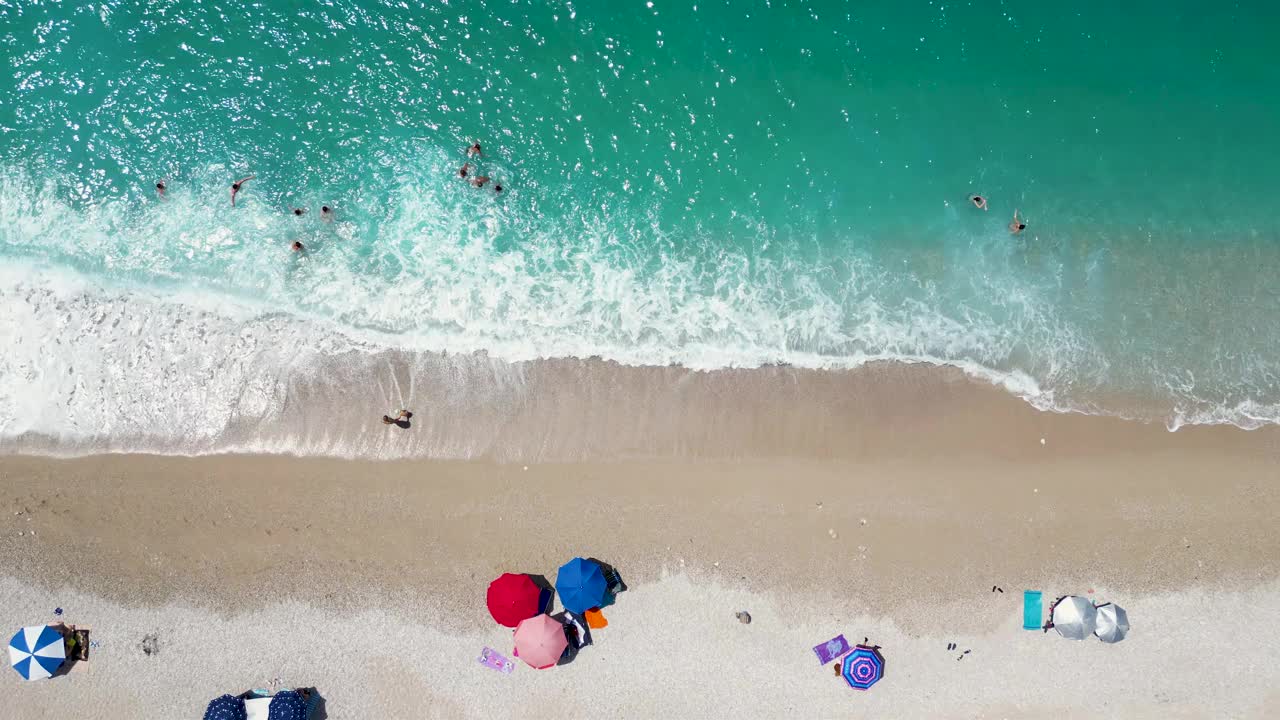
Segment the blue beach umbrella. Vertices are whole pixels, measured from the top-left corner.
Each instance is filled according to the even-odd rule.
[[[12,637],[9,647],[9,655],[12,667],[26,680],[34,680],[48,678],[65,662],[65,647],[62,635],[50,626],[42,625],[22,628]]]
[[[567,611],[579,613],[601,606],[608,585],[598,564],[578,557],[568,562],[559,569],[555,586],[562,604]]]
[[[204,715],[204,720],[247,720],[247,712],[244,699],[225,694],[211,701],[208,705]]]
[[[856,645],[854,650],[845,656],[842,662],[842,676],[851,687],[861,690],[868,689],[882,678],[884,671],[884,659],[876,648],[861,645]]]
[[[269,705],[268,720],[307,720],[307,703],[298,692],[291,690],[284,690],[272,697]]]

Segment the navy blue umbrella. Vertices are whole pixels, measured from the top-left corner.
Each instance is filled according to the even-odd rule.
[[[211,701],[208,705],[204,715],[204,720],[247,720],[247,710],[243,699],[226,694]]]
[[[272,697],[269,706],[268,720],[307,720],[307,703],[299,693],[293,690],[284,690]]]
[[[607,583],[600,567],[597,563],[578,557],[570,561],[559,569],[556,582],[556,590],[565,609],[571,612],[580,613],[601,606],[607,589]]]

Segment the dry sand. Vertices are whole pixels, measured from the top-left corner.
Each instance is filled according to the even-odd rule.
[[[824,443],[846,436],[843,448],[802,438],[734,447],[733,459],[599,459],[567,464],[419,461],[377,463],[273,456],[178,458],[121,455],[62,460],[17,456],[0,457],[0,604],[11,627],[50,620],[54,606],[66,607],[68,621],[93,625],[98,643],[89,673],[40,683],[0,682],[0,704],[7,718],[195,718],[212,696],[270,682],[319,686],[332,718],[502,717],[1151,717],[1280,717],[1280,532],[1280,433],[1216,428],[1177,432],[1115,420],[1038,413],[990,388],[958,386],[949,394],[920,398],[914,409],[821,415]],[[571,665],[539,673],[522,665],[506,677],[475,664],[482,645],[510,652],[510,637],[484,611],[484,587],[502,570],[554,574],[557,565],[579,553],[618,565],[631,588],[606,613],[611,623]],[[1023,588],[1115,600],[1129,609],[1133,635],[1114,647],[1020,630]],[[885,646],[887,678],[866,694],[850,690],[809,649],[838,633]],[[720,435],[746,439],[773,421],[749,414],[723,417]],[[149,632],[161,637],[161,653],[147,657],[139,645]],[[744,608],[755,622],[742,626],[733,613]]]

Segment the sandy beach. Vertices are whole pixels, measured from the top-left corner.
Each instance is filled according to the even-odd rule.
[[[0,2],[0,564],[0,614],[13,668],[0,682],[0,720],[238,720],[236,694],[316,688],[324,706],[305,720],[972,720],[1280,720],[1280,226],[1276,219],[1280,115],[1279,4],[1184,6],[1174,3],[923,3],[575,1]],[[534,587],[577,558],[615,567],[627,586],[615,596],[567,587],[546,612],[592,612],[589,644],[566,654]],[[813,650],[838,637],[883,651],[884,677],[862,693]],[[1044,624],[1056,599],[1072,596],[1082,640]],[[1092,637],[1090,613],[1127,611],[1128,637]],[[513,587],[505,605],[486,596],[497,578]],[[59,648],[91,655],[60,665]]]
[[[699,374],[698,403],[674,408],[676,419],[718,412],[719,423],[681,451],[620,459],[598,451],[577,462],[403,460],[382,462],[252,455],[185,457],[102,455],[63,460],[10,454],[1,460],[0,601],[13,625],[45,621],[61,606],[69,621],[92,625],[97,643],[88,673],[41,683],[4,682],[9,717],[198,718],[209,698],[271,683],[319,687],[331,718],[563,717],[1274,717],[1280,709],[1280,636],[1270,619],[1280,610],[1280,433],[1196,427],[1179,431],[1106,418],[1041,413],[1000,391],[941,372],[895,367],[898,385],[857,373],[801,376],[793,393],[829,403],[832,391],[877,387],[841,414],[793,403],[782,419],[794,422],[792,434],[768,432],[778,420],[761,399],[725,398],[733,413],[701,398],[727,378]],[[475,658],[484,645],[510,653],[510,634],[487,617],[483,595],[488,582],[504,570],[547,574],[573,555],[596,556],[617,566],[630,587],[606,613],[610,622],[569,665],[538,673],[522,665],[509,677],[480,667]],[[1076,642],[1020,628],[1022,589],[1116,601],[1127,608],[1134,631],[1123,643]],[[887,677],[868,693],[851,691],[814,657],[811,647],[839,633],[884,646]],[[634,430],[623,415],[609,416],[621,437]],[[160,652],[142,653],[142,637],[158,636]],[[417,431],[387,428],[387,443]],[[752,613],[750,626],[734,619],[740,609]]]

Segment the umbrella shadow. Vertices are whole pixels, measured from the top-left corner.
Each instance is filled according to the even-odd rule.
[[[318,689],[314,687],[300,688],[298,690],[306,690],[310,695],[315,697],[317,702],[315,708],[309,716],[308,714],[308,720],[327,720],[328,717],[325,698],[319,694]]]
[[[50,679],[66,676],[81,662],[87,663],[88,653],[84,652],[84,660],[77,656],[83,651],[82,643],[87,646],[89,631],[82,628],[77,631],[72,629],[75,625],[67,626],[60,622],[53,626],[63,635],[65,644],[67,635],[76,632],[76,655],[68,655],[60,666],[51,674]]]
[[[628,588],[617,569],[613,565],[594,557],[588,558],[588,560],[597,564],[600,568],[604,576],[607,583],[607,590],[600,607],[608,607],[616,602],[616,596],[621,593],[626,591]]]
[[[590,630],[582,620],[583,633],[580,638],[578,627],[571,622],[566,610],[551,616],[562,624],[568,641],[566,648],[557,662],[557,666],[569,665],[576,659],[581,649],[592,644]]]
[[[548,579],[543,575],[538,574],[526,573],[526,576],[540,589],[539,600],[539,614],[549,614],[551,610],[555,595],[555,591],[554,587]]]

